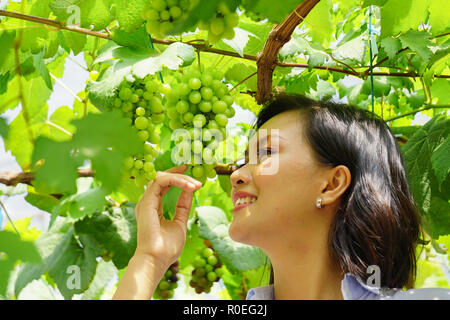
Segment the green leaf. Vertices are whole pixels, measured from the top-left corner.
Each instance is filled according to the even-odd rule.
[[[225,39],[220,40],[235,51],[242,57],[244,56],[244,49],[246,46],[249,40],[250,36],[256,37],[255,35],[250,32],[240,28],[236,27],[237,28],[234,28],[235,33],[235,37],[231,40]]]
[[[381,40],[381,47],[383,48],[390,59],[392,59],[396,56],[397,52],[401,49],[401,45],[400,41],[397,38],[387,37]]]
[[[36,263],[41,261],[41,258],[33,243],[33,242],[23,240],[14,232],[6,230],[2,230],[0,233],[0,252],[6,253],[9,260],[16,261],[27,261]]]
[[[44,164],[38,168],[36,172],[34,185],[37,191],[43,193],[54,193],[63,192],[74,193],[76,190],[76,186],[75,181],[78,175],[77,172],[77,167],[83,163],[81,161],[75,162],[70,155],[72,148],[71,142],[59,142],[43,137],[39,137],[36,141],[35,147],[32,158],[32,162],[35,163],[40,160],[44,159]]]
[[[365,32],[360,35],[344,43],[339,45],[334,51],[337,56],[338,57],[351,60],[360,64],[363,60],[365,55],[365,50],[367,41],[364,39],[368,37],[367,32]]]
[[[100,300],[102,295],[105,291],[108,284],[115,276],[117,273],[117,269],[111,261],[107,262],[102,260],[98,263],[94,278],[89,286],[89,288],[83,293],[82,300]]]
[[[249,11],[259,16],[263,19],[266,18],[271,22],[275,23],[279,23],[299,5],[303,1],[293,0],[288,0],[276,2],[269,0],[246,0],[248,1],[243,1],[242,5],[246,11]]]
[[[450,104],[450,94],[449,96],[450,88],[450,83],[448,80],[444,79],[437,79],[432,82],[431,88],[431,92],[433,97],[438,99],[437,103],[440,104]]]
[[[232,186],[229,177],[224,175],[219,175],[218,178],[220,185],[225,192],[227,194],[231,194],[231,190]]]
[[[35,55],[33,55],[33,64],[39,74],[43,79],[45,83],[50,90],[53,90],[53,86],[48,69],[44,63],[44,53],[42,50],[41,52]]]
[[[432,52],[430,49],[433,45],[428,38],[428,34],[424,32],[414,31],[409,31],[400,37],[400,40],[404,48],[405,47],[409,47],[411,50],[416,51],[423,60],[427,61],[431,58]]]
[[[447,177],[450,172],[450,135],[445,138],[444,142],[437,147],[433,153],[431,159],[432,165],[435,173],[438,180],[439,186],[441,186],[443,182]]]
[[[58,204],[58,200],[54,197],[46,194],[42,194],[34,192],[34,188],[32,186],[28,186],[28,193],[25,198],[26,201],[32,205],[44,211],[51,213],[52,209]]]
[[[251,33],[249,40],[246,45],[244,49],[244,54],[255,55],[263,49],[264,45],[269,33],[272,29],[272,25],[268,23],[256,23],[247,18],[243,12],[240,16],[240,19],[238,27]]]
[[[192,223],[192,224],[188,230],[185,245],[181,255],[179,258],[179,268],[182,269],[191,266],[194,260],[197,255],[197,248],[204,246],[203,238],[199,237],[198,230],[198,226],[196,223]]]
[[[7,123],[5,119],[0,117],[0,135],[3,139],[7,139],[8,135],[8,127]]]
[[[90,81],[86,89],[89,93],[89,97],[95,106],[101,110],[104,111],[112,108],[113,97],[116,95],[116,89],[124,79],[126,77],[134,76],[138,78],[143,78],[150,74],[154,74],[162,70],[164,66],[172,70],[176,70],[181,66],[190,65],[195,58],[194,47],[183,43],[177,42],[168,46],[161,54],[156,54],[152,49],[135,49],[123,47],[115,45],[109,45],[97,58],[96,62],[102,62],[113,59],[112,65],[107,69],[99,81]]]
[[[332,7],[331,0],[322,0],[317,4],[316,4],[309,14],[305,17],[304,22],[309,26],[309,33],[313,40],[320,43],[325,46],[329,45],[330,40],[333,30],[333,25],[331,19],[331,9]]]
[[[52,213],[59,215],[66,215],[75,220],[79,220],[84,218],[86,216],[91,217],[94,213],[103,209],[106,204],[105,196],[108,195],[106,191],[100,187],[92,189],[72,195],[66,197],[62,199],[58,205],[53,208]]]
[[[264,262],[265,254],[258,248],[233,241],[228,234],[229,223],[225,214],[222,210],[216,207],[208,206],[196,207],[196,209],[200,223],[199,230],[199,235],[206,239],[210,240],[214,248],[225,263],[228,269],[232,272],[239,272],[260,267]]]
[[[225,193],[220,184],[219,180],[216,179],[212,181],[208,180],[196,193],[200,206],[213,206],[221,209],[226,214],[228,221],[231,221],[232,219],[233,204],[229,193]]]
[[[389,0],[381,7],[381,37],[390,36],[390,35],[395,36],[402,32],[406,32],[411,29],[415,30],[422,22],[426,22],[426,17],[428,13],[427,7],[428,8],[430,0]]]
[[[438,169],[441,174],[441,182],[442,180],[442,172],[447,170],[445,164],[440,165],[432,164],[433,155],[449,136],[450,132],[450,120],[446,119],[445,115],[437,115],[429,121],[411,137],[403,147],[403,154],[406,172],[407,172],[409,184],[419,211],[424,218],[430,230],[427,230],[434,239],[441,235],[445,235],[450,233],[450,228],[443,232],[442,221],[438,216],[437,208],[444,208],[443,202],[447,203],[450,196],[450,192],[448,188],[450,184],[450,180],[448,179],[440,184],[433,168],[439,167]],[[445,217],[449,215],[450,211],[446,209],[439,214]],[[440,158],[445,146],[434,159]],[[436,200],[439,198],[443,201]],[[448,222],[450,219],[446,218]]]
[[[375,5],[380,7],[384,5],[388,0],[364,0],[363,4],[362,5],[363,8],[371,5]]]
[[[225,79],[229,82],[234,83],[232,84],[237,84],[256,72],[257,71],[256,67],[247,65],[243,63],[238,63],[226,71],[225,75]],[[257,76],[255,75],[245,81],[242,85],[249,90],[256,91],[257,89]]]
[[[64,30],[60,30],[63,39],[67,47],[66,50],[69,54],[71,50],[75,56],[82,52],[87,42],[87,37],[86,35],[70,31]]]
[[[332,84],[326,81],[319,79],[317,85],[317,94],[320,100],[321,99],[329,99],[333,97],[333,96],[336,92],[336,90]]]
[[[117,29],[112,32],[111,37],[112,40],[119,45],[125,47],[151,49],[149,37],[148,33],[146,31],[145,27],[141,27],[136,31],[132,33],[128,33],[120,29]]]
[[[430,13],[429,18],[429,23],[432,27],[431,32],[434,36],[445,32],[449,30],[449,22],[450,2],[446,0],[434,0],[430,2],[429,13]]]
[[[75,230],[77,234],[84,234],[89,235],[94,238],[98,245],[108,251],[112,256],[112,260],[117,268],[121,269],[127,266],[129,261],[133,255],[135,251],[137,243],[137,233],[134,206],[130,204],[126,204],[121,207],[114,207],[110,208],[106,211],[98,212],[91,217],[87,217],[75,223]]]
[[[123,162],[126,157],[143,151],[143,145],[139,139],[135,128],[131,127],[129,123],[121,116],[119,112],[109,112],[100,114],[89,114],[82,119],[73,120],[73,124],[78,128],[73,138],[72,146],[79,150],[81,156],[91,160],[93,169],[96,171],[96,178],[101,181],[104,188],[110,190],[115,189],[120,181]],[[110,125],[114,122],[114,126]]]

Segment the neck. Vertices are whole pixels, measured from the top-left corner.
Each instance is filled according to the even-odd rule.
[[[292,247],[277,253],[276,255],[269,255],[274,272],[274,299],[279,300],[336,300],[343,299],[341,291],[341,282],[344,276],[338,263],[332,260],[328,255],[328,250],[327,246],[317,246],[314,248],[304,248]]]

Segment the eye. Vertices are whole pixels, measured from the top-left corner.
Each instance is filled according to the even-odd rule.
[[[263,150],[267,151],[265,153],[265,155],[271,155],[272,153],[272,149],[270,148],[262,148],[264,149],[259,149],[258,152],[258,154],[261,154],[261,151]]]

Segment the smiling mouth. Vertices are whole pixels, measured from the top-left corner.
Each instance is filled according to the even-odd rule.
[[[233,212],[237,212],[239,210],[243,208],[251,205],[255,203],[256,202],[256,198],[255,201],[246,203],[243,203],[235,206],[233,210]]]

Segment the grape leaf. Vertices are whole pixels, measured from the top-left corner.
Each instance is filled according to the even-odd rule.
[[[8,135],[8,126],[5,119],[0,117],[0,135],[3,139],[7,139]]]
[[[105,291],[108,284],[114,278],[117,273],[117,269],[111,261],[106,262],[102,260],[98,263],[94,278],[89,286],[89,288],[83,293],[82,300],[100,300],[101,296]]]
[[[438,99],[438,103],[441,104],[450,104],[450,94],[449,96],[450,88],[450,84],[448,80],[444,79],[437,79],[432,82],[431,90],[432,96]]]
[[[246,45],[244,49],[244,54],[255,55],[262,51],[266,40],[270,31],[272,30],[272,25],[268,23],[256,23],[247,18],[244,14],[241,14],[239,23],[238,27],[251,33],[249,40]]]
[[[141,15],[147,5],[148,1],[146,0],[136,0],[132,1],[122,0],[114,0],[112,3],[116,5],[116,9],[115,9],[117,21],[119,22],[120,27],[124,29],[126,32],[131,33],[137,30],[142,25],[144,21]]]
[[[289,0],[274,2],[270,0],[247,0],[242,2],[244,9],[253,13],[257,15],[263,19],[266,18],[271,22],[275,23],[279,23],[301,3],[304,1],[293,0]]]
[[[222,42],[226,45],[231,48],[235,51],[242,57],[244,56],[244,49],[246,46],[249,40],[250,36],[256,37],[255,35],[250,32],[245,30],[238,27],[234,28],[235,33],[235,37],[234,38],[230,40],[226,39],[222,39],[221,42]]]
[[[431,160],[434,171],[438,179],[439,186],[441,187],[442,183],[447,177],[450,172],[450,134],[445,139],[435,150],[432,155]]]
[[[376,5],[380,7],[384,5],[388,0],[364,0],[363,4],[362,5],[363,8],[371,5]]]
[[[106,204],[105,196],[108,194],[105,190],[99,187],[82,192],[78,189],[78,193],[62,198],[58,205],[53,208],[52,213],[56,215],[67,215],[71,218],[75,220],[80,220],[86,216],[90,217],[97,211],[101,211]]]
[[[231,83],[236,84],[242,81],[256,72],[256,67],[247,65],[242,63],[234,64],[225,74],[225,79]],[[249,90],[256,91],[257,89],[257,79],[256,75],[245,81],[242,85]]]
[[[77,178],[77,167],[81,165],[81,161],[74,162],[70,155],[72,148],[71,142],[57,142],[45,137],[39,137],[36,141],[32,159],[33,164],[42,159],[45,159],[44,164],[38,168],[36,172],[34,186],[38,192],[50,194],[51,193],[65,192],[72,193],[76,191],[75,179]]]
[[[365,32],[360,35],[350,40],[339,45],[334,51],[335,55],[338,57],[351,60],[358,63],[362,62],[364,58],[366,45],[367,43],[365,40],[368,36],[367,32]]]
[[[209,240],[213,244],[213,248],[217,251],[219,255],[231,272],[239,272],[260,267],[264,262],[265,254],[258,248],[233,241],[228,234],[229,223],[225,213],[219,208],[211,206],[202,206],[196,208],[200,224],[199,227],[199,235],[204,238]]]
[[[381,37],[390,36],[390,35],[395,36],[402,32],[406,32],[410,29],[414,30],[419,26],[421,22],[426,22],[426,18],[428,11],[430,0],[389,0],[381,7]]]
[[[72,143],[73,148],[80,150],[80,155],[91,160],[93,169],[96,171],[96,178],[102,182],[102,186],[106,189],[111,190],[115,189],[120,181],[124,158],[143,151],[143,145],[138,138],[136,130],[121,116],[119,112],[109,112],[100,114],[89,114],[82,119],[77,119],[72,122],[77,128],[76,134],[74,135]],[[110,125],[114,122],[114,126]],[[92,139],[95,135],[96,139]]]
[[[408,176],[408,180],[416,203],[421,214],[431,227],[430,233],[433,238],[443,235],[449,234],[450,228],[447,223],[445,229],[442,225],[442,220],[445,216],[446,221],[450,221],[450,212],[449,205],[447,200],[450,196],[450,190],[447,185],[450,185],[450,178],[440,184],[433,168],[432,160],[433,154],[436,150],[450,134],[450,119],[446,119],[445,115],[437,115],[429,121],[411,137],[403,147],[403,153],[405,166]],[[439,172],[446,171],[446,164],[439,168]],[[439,221],[436,221],[438,213],[437,208],[441,209]],[[441,159],[442,149],[434,159]],[[442,201],[437,200],[439,197]],[[438,166],[434,163],[434,167]],[[447,203],[444,206],[443,202]]]
[[[404,48],[405,47],[409,47],[411,50],[416,51],[423,60],[427,61],[431,58],[432,52],[430,49],[433,45],[429,39],[427,33],[423,32],[409,30],[405,35],[400,36],[400,40]]]
[[[128,203],[120,207],[114,207],[110,208],[106,211],[96,213],[91,217],[86,217],[74,224],[76,233],[80,235],[84,234],[93,237],[98,245],[112,254],[112,260],[117,268],[121,269],[127,266],[129,261],[134,253],[136,248],[137,242],[136,220],[134,210],[134,205]]]
[[[65,49],[68,54],[72,51],[75,56],[82,52],[87,42],[87,37],[86,35],[70,31],[64,30],[60,30],[60,36],[61,46]]]
[[[116,89],[124,79],[125,77],[134,76],[138,78],[143,78],[149,74],[154,74],[162,70],[164,66],[170,69],[175,70],[182,66],[190,65],[195,58],[195,53],[192,46],[178,42],[169,45],[160,55],[149,49],[142,49],[122,47],[114,44],[106,46],[94,63],[104,62],[113,59],[112,64],[98,81],[90,81],[86,89],[89,93],[89,97],[95,106],[103,111],[112,108],[112,104]]]
[[[401,45],[400,41],[397,38],[387,37],[383,39],[382,38],[381,45],[382,47],[390,59],[392,59],[396,56],[397,52],[401,49]]]
[[[331,19],[331,11],[330,13],[332,7],[331,0],[322,0],[316,5],[306,17],[303,22],[307,25],[309,30],[309,34],[313,40],[325,46],[328,46],[333,31],[333,27]]]
[[[431,26],[431,32],[434,36],[445,32],[449,30],[449,22],[450,2],[446,0],[434,0],[430,2],[429,13],[430,13],[429,18],[429,23]]]

